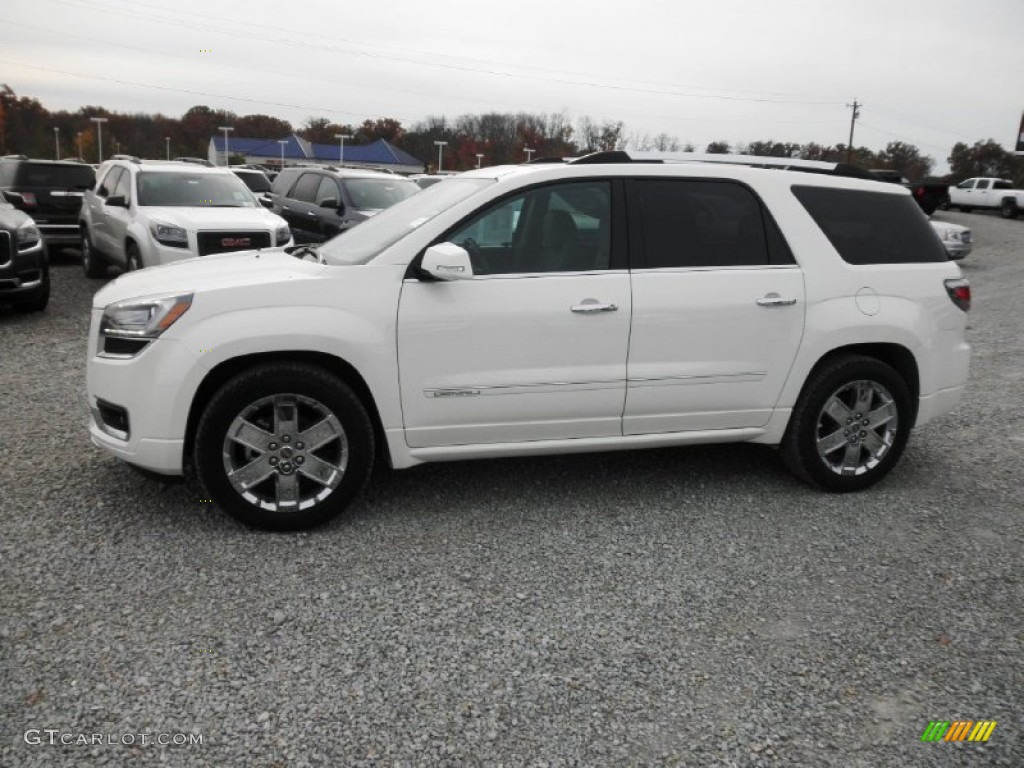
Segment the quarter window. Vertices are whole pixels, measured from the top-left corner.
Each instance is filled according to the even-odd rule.
[[[459,227],[445,239],[469,251],[475,275],[603,270],[610,267],[612,206],[610,182],[592,181],[538,187],[499,202]]]
[[[794,186],[791,190],[824,233],[843,260],[851,264],[885,264],[947,261],[947,257],[943,246],[912,196],[847,189],[804,186]]]
[[[647,268],[680,268],[754,266],[792,263],[792,257],[773,221],[766,230],[766,218],[759,200],[747,187],[731,182],[672,179],[636,179],[632,185],[640,226],[641,265]]]

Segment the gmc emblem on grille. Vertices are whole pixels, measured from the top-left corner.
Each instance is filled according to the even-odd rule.
[[[246,247],[251,245],[251,238],[243,237],[227,237],[220,240],[220,244],[224,247]]]

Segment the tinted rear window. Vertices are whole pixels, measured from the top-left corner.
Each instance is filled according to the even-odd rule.
[[[22,162],[15,165],[5,173],[4,183],[15,188],[78,189],[82,190],[90,188],[95,184],[95,173],[89,165],[60,165],[45,163]]]
[[[256,193],[267,192],[271,190],[271,184],[265,175],[259,172],[253,172],[249,173],[235,173],[246,185],[250,190]]]
[[[851,264],[886,264],[948,261],[946,252],[927,219],[911,196],[854,190],[804,186],[793,186],[793,192],[844,260]]]

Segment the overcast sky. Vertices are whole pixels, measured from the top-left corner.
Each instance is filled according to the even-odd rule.
[[[1024,105],[1024,0],[635,0],[627,2],[440,0],[334,1],[226,0],[1,0],[0,5],[0,81],[56,110],[96,105],[120,112],[158,112],[177,117],[193,105],[278,116],[298,127],[308,116],[325,116],[340,123],[395,116],[408,126],[430,114],[448,116],[489,111],[559,112],[625,121],[627,134],[670,134],[702,150],[712,140],[846,143],[853,98],[864,104],[853,143],[879,149],[894,139],[912,143],[936,160],[940,172],[954,142],[994,138],[1011,151]]]

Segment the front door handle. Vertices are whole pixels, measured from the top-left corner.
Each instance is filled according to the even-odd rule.
[[[757,299],[756,303],[760,306],[766,307],[783,306],[790,306],[795,304],[797,300],[794,298],[785,298],[776,293],[770,293],[761,298]]]
[[[585,299],[580,303],[572,306],[570,310],[574,313],[588,314],[606,312],[613,312],[618,310],[618,306],[613,303],[601,303],[594,299]]]

